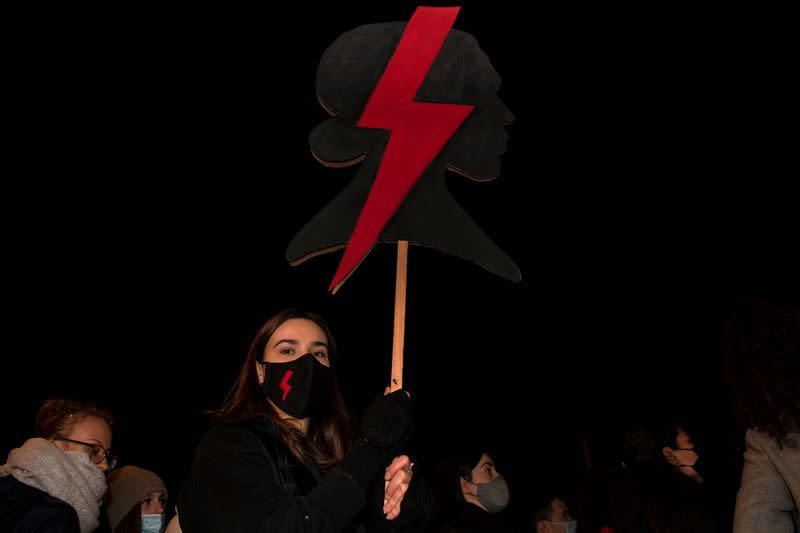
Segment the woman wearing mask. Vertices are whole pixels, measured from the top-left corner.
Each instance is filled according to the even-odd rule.
[[[448,533],[496,532],[501,533],[515,531],[507,514],[503,512],[509,503],[510,495],[506,481],[496,468],[493,458],[486,451],[464,451],[456,461],[456,475],[455,506],[449,512],[451,517],[444,531]]]
[[[90,404],[66,399],[50,399],[38,409],[36,436],[10,452],[6,464],[0,466],[0,531],[45,531],[57,533],[90,532],[99,526],[100,503],[106,490],[106,482],[104,472],[114,467],[116,459],[110,452],[113,420],[109,413]]]
[[[401,453],[411,431],[409,397],[402,389],[380,396],[366,410],[355,443],[333,369],[336,363],[336,346],[327,325],[319,315],[290,308],[269,319],[258,332],[214,425],[200,442],[177,505],[182,530],[194,533],[209,531],[290,533],[295,531],[338,532],[366,524],[368,531],[402,531],[422,526],[425,518],[417,483],[412,483],[412,462]]]
[[[107,512],[112,533],[160,533],[164,527],[165,510],[168,494],[167,490],[162,480],[153,472],[133,466],[126,466],[110,474],[108,478]]]

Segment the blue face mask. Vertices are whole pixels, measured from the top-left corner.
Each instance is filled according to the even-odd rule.
[[[160,533],[162,529],[164,520],[164,514],[147,514],[145,515],[141,515],[141,524],[142,522],[141,531],[143,533]]]
[[[573,520],[569,520],[564,522],[559,522],[541,521],[549,526],[549,531],[556,533],[577,533],[577,521]]]

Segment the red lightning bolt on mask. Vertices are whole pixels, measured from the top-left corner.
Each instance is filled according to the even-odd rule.
[[[294,375],[292,370],[288,370],[281,381],[279,386],[283,392],[282,401],[285,401],[287,395],[292,388],[292,387],[288,382],[290,378]]]
[[[357,125],[361,127],[386,129],[391,132],[377,175],[357,221],[354,231],[329,289],[335,291],[365,256],[376,241],[381,231],[419,177],[471,112],[474,106],[417,102],[413,100],[443,44],[459,11],[459,7],[441,8],[419,7],[408,23],[395,52],[366,105]]]

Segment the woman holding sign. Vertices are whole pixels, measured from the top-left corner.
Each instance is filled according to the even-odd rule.
[[[188,532],[211,531],[249,532],[340,531],[363,522],[369,531],[400,531],[420,527],[425,520],[420,483],[412,483],[412,465],[408,456],[399,454],[411,431],[409,395],[400,389],[378,397],[367,409],[355,439],[334,372],[337,355],[333,338],[323,319],[316,314],[288,308],[269,319],[258,331],[225,403],[217,415],[217,422],[201,441],[177,504],[181,528]]]

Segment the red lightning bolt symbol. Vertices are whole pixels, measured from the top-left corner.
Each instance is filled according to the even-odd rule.
[[[354,231],[329,289],[335,292],[373,246],[385,225],[425,169],[471,112],[474,106],[417,102],[413,101],[459,12],[459,7],[439,8],[419,7],[410,19],[394,54],[370,97],[358,122],[358,127],[388,129],[391,133],[377,175],[357,221]]]
[[[282,401],[285,401],[287,395],[292,388],[292,387],[288,382],[293,374],[293,370],[288,370],[281,381],[279,386],[283,391]]]

